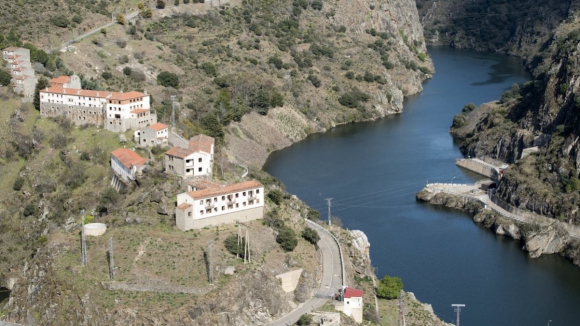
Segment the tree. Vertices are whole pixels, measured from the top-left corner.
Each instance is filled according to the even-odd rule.
[[[215,114],[208,114],[200,119],[200,124],[202,128],[208,132],[208,135],[214,138],[219,141],[223,140],[224,135],[224,131],[222,126]]]
[[[307,314],[303,314],[299,319],[296,324],[296,325],[301,326],[307,326],[311,325],[312,321],[312,316]]]
[[[179,78],[176,74],[166,71],[162,71],[164,72],[159,73],[157,77],[157,83],[161,85],[167,87],[172,87],[177,88],[179,85]]]
[[[388,299],[395,299],[399,297],[400,293],[403,288],[403,284],[401,279],[397,277],[392,277],[385,275],[380,281],[377,287],[377,296]]]
[[[31,215],[36,214],[37,210],[35,205],[31,204],[27,204],[24,209],[23,214],[26,217]]]
[[[159,9],[164,9],[166,4],[165,1],[161,0],[157,0],[156,7]]]
[[[232,234],[225,239],[224,244],[227,250],[232,254],[244,258],[245,252],[244,253],[245,242],[245,238],[243,237],[239,240],[241,240],[239,244],[238,243],[238,236],[234,234]]]
[[[41,49],[38,49],[34,51],[31,51],[31,60],[34,62],[38,62],[43,64],[44,66],[50,60],[49,56],[45,51]]]
[[[40,111],[40,96],[39,94],[40,90],[44,89],[50,86],[49,81],[45,78],[41,76],[38,80],[35,90],[33,103],[35,108]]]
[[[313,229],[309,227],[307,227],[303,230],[302,235],[302,236],[304,239],[312,244],[317,244],[320,239],[320,237],[318,233]]]
[[[291,228],[285,226],[280,229],[280,230],[276,240],[281,246],[285,251],[291,251],[297,246],[298,242],[298,240],[295,233]]]
[[[151,18],[152,16],[152,9],[150,8],[146,8],[140,11],[140,15],[144,18]]]
[[[116,20],[119,24],[124,25],[125,25],[125,16],[121,13],[119,13],[116,18]]]
[[[19,176],[18,176],[15,181],[13,185],[13,190],[18,191],[20,191],[21,190],[24,183],[25,179]]]
[[[58,16],[53,16],[50,20],[54,25],[58,27],[65,28],[68,26],[69,22],[65,15],[56,15]]]
[[[127,76],[131,75],[132,69],[129,67],[127,66],[123,68],[123,73]]]
[[[11,74],[6,71],[2,69],[0,69],[0,85],[5,86],[9,85],[11,80]]]
[[[281,204],[283,197],[283,192],[277,189],[274,189],[268,193],[268,198],[270,198],[276,205],[280,205],[280,202]]]

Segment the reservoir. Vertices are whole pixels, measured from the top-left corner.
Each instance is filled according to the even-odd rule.
[[[466,304],[461,316],[461,326],[511,325],[516,326],[549,325],[578,325],[580,314],[580,269],[559,256],[547,256],[531,260],[518,241],[497,235],[472,221],[469,214],[416,202],[414,195],[429,182],[472,183],[480,177],[454,166],[455,159],[463,156],[448,132],[454,114],[459,113],[464,105],[470,102],[478,104],[498,99],[513,83],[522,83],[529,79],[519,60],[505,56],[431,47],[430,52],[437,71],[432,80],[425,83],[423,92],[406,100],[403,113],[376,121],[339,126],[323,134],[316,134],[288,148],[271,154],[264,169],[282,181],[289,192],[296,195],[327,218],[326,198],[332,198],[332,215],[339,217],[345,228],[363,230],[371,243],[371,258],[379,277],[386,275],[402,277],[405,290],[412,292],[423,302],[432,304],[436,314],[448,322],[456,321],[450,304]]]

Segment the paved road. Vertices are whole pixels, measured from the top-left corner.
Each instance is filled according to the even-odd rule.
[[[281,318],[265,325],[271,326],[284,325],[291,325],[298,320],[300,316],[313,310],[325,304],[342,285],[342,269],[339,250],[338,246],[329,233],[322,228],[314,226],[313,229],[315,229],[321,238],[318,245],[322,253],[322,266],[323,270],[322,279],[319,289],[315,292],[315,297],[308,301],[298,308]]]
[[[63,50],[70,45],[76,42],[78,42],[85,38],[89,36],[100,32],[103,28],[105,29],[117,24],[116,20],[113,22],[111,22],[104,25],[98,27],[69,41],[63,43],[60,48]],[[139,11],[135,11],[125,15],[125,20],[127,21],[136,17],[139,15]]]

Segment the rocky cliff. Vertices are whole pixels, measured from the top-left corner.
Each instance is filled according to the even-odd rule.
[[[578,77],[580,73],[580,68],[577,57],[579,49],[577,45],[580,38],[579,24],[576,16],[572,16],[555,30],[552,44],[542,53],[542,60],[532,69],[533,79],[520,87],[516,85],[502,95],[502,99],[498,102],[485,104],[468,113],[463,113],[465,120],[457,117],[451,130],[454,135],[462,140],[461,149],[464,154],[472,156],[487,156],[514,164],[505,173],[499,185],[497,193],[500,198],[513,206],[576,224],[580,221],[577,206],[580,201],[578,172],[580,165],[579,129],[580,85]]]
[[[547,48],[551,42],[555,30],[562,22],[578,9],[579,2],[574,0],[555,3],[547,0],[535,1],[526,0],[506,1],[487,0],[459,1],[441,0],[437,1],[429,0],[417,0],[417,5],[425,33],[427,43],[431,45],[440,45],[471,49],[480,51],[505,53],[522,57],[530,62],[538,59],[536,55]]]

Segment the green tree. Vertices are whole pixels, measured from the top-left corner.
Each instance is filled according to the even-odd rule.
[[[51,23],[58,27],[65,28],[68,26],[69,22],[69,21],[65,15],[58,15],[56,16],[52,16],[54,17],[50,18]]]
[[[267,90],[261,89],[256,92],[256,94],[252,97],[251,102],[252,107],[254,107],[259,114],[263,115],[267,115],[268,111],[270,107],[270,95]]]
[[[313,320],[312,321],[312,316],[307,314],[303,314],[296,323],[296,325],[301,326],[308,326],[312,324]]]
[[[36,206],[32,204],[27,204],[24,209],[23,214],[25,217],[36,214],[37,210]]]
[[[6,71],[2,69],[0,69],[0,85],[5,86],[10,84],[11,79],[11,75]]]
[[[280,205],[282,201],[283,197],[283,192],[277,189],[273,189],[275,190],[271,190],[268,194],[268,198],[270,198],[276,205]]]
[[[377,296],[388,299],[395,299],[399,297],[400,293],[403,288],[403,284],[401,279],[397,277],[392,277],[385,275],[380,281],[377,287]]]
[[[157,75],[157,80],[158,84],[159,84],[166,87],[172,87],[177,88],[179,85],[179,77],[175,74],[167,71],[163,71]]]
[[[129,67],[127,66],[123,68],[123,73],[127,76],[131,75],[132,69]]]
[[[157,0],[156,7],[159,9],[164,9],[166,5],[165,1],[161,0]]]
[[[33,52],[31,50],[31,60],[37,62],[38,62],[44,65],[50,60],[49,56],[45,51],[41,49],[38,49]]]
[[[200,124],[202,128],[208,132],[208,135],[214,138],[220,142],[223,141],[224,133],[223,127],[216,115],[212,113],[206,115],[200,119]]]
[[[45,77],[41,76],[38,80],[35,90],[33,103],[35,108],[40,111],[40,98],[39,91],[46,88],[50,86],[49,82]]]
[[[174,6],[179,6],[180,2],[179,0],[174,0]]]
[[[292,251],[297,246],[298,242],[298,240],[295,233],[291,228],[285,226],[281,228],[280,229],[280,230],[276,240],[281,246],[285,251]]]
[[[25,179],[19,176],[18,176],[15,181],[13,185],[13,190],[18,191],[20,191],[21,190],[24,183]]]
[[[302,235],[302,236],[304,239],[312,244],[317,244],[320,239],[320,237],[318,233],[313,229],[309,227],[307,227],[303,230]]]

